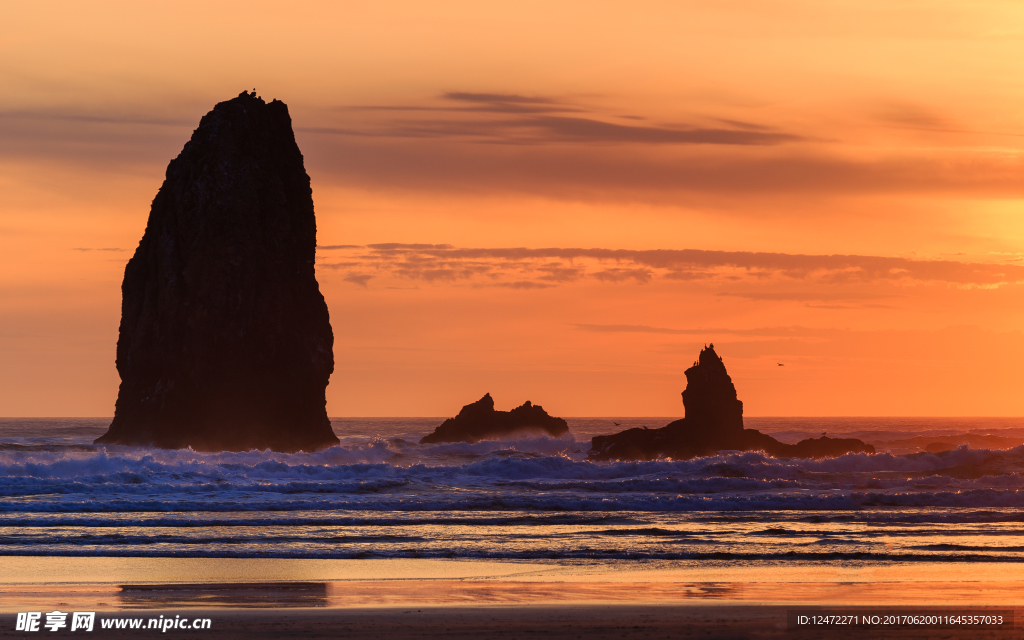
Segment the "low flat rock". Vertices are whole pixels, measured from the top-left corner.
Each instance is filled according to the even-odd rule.
[[[548,415],[540,405],[534,405],[529,401],[510,411],[495,411],[492,397],[488,393],[479,400],[464,406],[456,417],[447,419],[433,432],[420,440],[420,444],[454,442],[463,442],[472,443],[487,439],[495,439],[515,435],[525,435],[531,433],[542,433],[555,437],[568,433],[568,426],[565,420]]]

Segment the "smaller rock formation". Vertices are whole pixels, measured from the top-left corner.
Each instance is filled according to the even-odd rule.
[[[708,455],[727,450],[754,451],[759,450],[776,457],[832,457],[851,452],[874,453],[874,447],[859,440],[823,437],[804,440],[795,445],[781,443],[768,435],[743,427],[742,404],[721,358],[715,352],[712,344],[701,351],[698,361],[686,371],[687,387],[682,393],[685,416],[660,429],[630,429],[613,435],[593,437],[590,459],[650,460],[662,457],[684,459]]]
[[[532,431],[545,433],[554,437],[560,436],[568,432],[568,426],[565,420],[548,415],[540,405],[534,405],[529,401],[510,411],[495,411],[492,397],[487,393],[478,401],[464,406],[456,417],[447,419],[433,432],[420,440],[420,444],[452,442],[461,442],[474,443],[484,439],[502,437]]]

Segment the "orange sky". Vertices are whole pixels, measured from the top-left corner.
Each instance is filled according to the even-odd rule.
[[[313,187],[319,227],[318,277],[331,311],[337,365],[328,390],[329,415],[449,415],[489,391],[503,410],[529,399],[557,415],[682,415],[683,372],[706,341],[716,343],[750,415],[1024,415],[1024,161],[1024,5],[1013,2],[774,2],[717,2],[311,3],[139,3],[5,2],[0,23],[0,364],[0,416],[111,415],[118,382],[114,361],[123,268],[140,237],[165,168],[209,108],[247,88],[288,103]]]

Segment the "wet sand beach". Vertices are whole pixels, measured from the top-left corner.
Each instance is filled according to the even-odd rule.
[[[789,612],[910,613],[923,611],[1014,610],[1018,619],[1024,612],[1024,574],[1015,563],[962,564],[942,563],[856,565],[720,565],[612,562],[579,564],[416,560],[312,561],[291,560],[7,557],[0,593],[0,638],[30,635],[14,628],[18,611],[97,611],[97,637],[129,637],[155,632],[145,627],[154,618],[210,619],[210,630],[171,629],[164,633],[174,636],[214,633],[223,638],[303,637],[408,638],[614,638],[963,637],[1024,638],[1020,630],[966,628],[860,627],[793,629],[787,626]],[[142,629],[100,629],[102,619],[142,619]]]

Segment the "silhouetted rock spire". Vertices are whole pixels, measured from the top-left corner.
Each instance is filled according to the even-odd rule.
[[[701,351],[697,362],[684,372],[688,383],[682,394],[685,418],[716,432],[737,432],[743,430],[743,404],[737,397],[737,392],[721,358],[714,350],[713,343]]]
[[[313,450],[338,443],[325,412],[325,389],[333,369],[333,335],[326,306],[314,274],[316,227],[310,182],[294,137],[286,104],[276,100],[268,104],[253,93],[244,92],[207,113],[178,157],[170,162],[163,185],[153,201],[145,234],[126,268],[122,289],[122,314],[117,350],[117,368],[122,380],[111,427],[96,443],[222,450],[272,449],[284,451]]]
[[[568,432],[568,425],[564,420],[548,415],[540,405],[534,405],[529,401],[508,412],[495,410],[493,398],[487,393],[480,400],[464,406],[456,417],[447,419],[435,431],[421,439],[419,443],[464,442],[472,443],[489,438],[498,438],[520,432],[539,431],[556,437]]]

